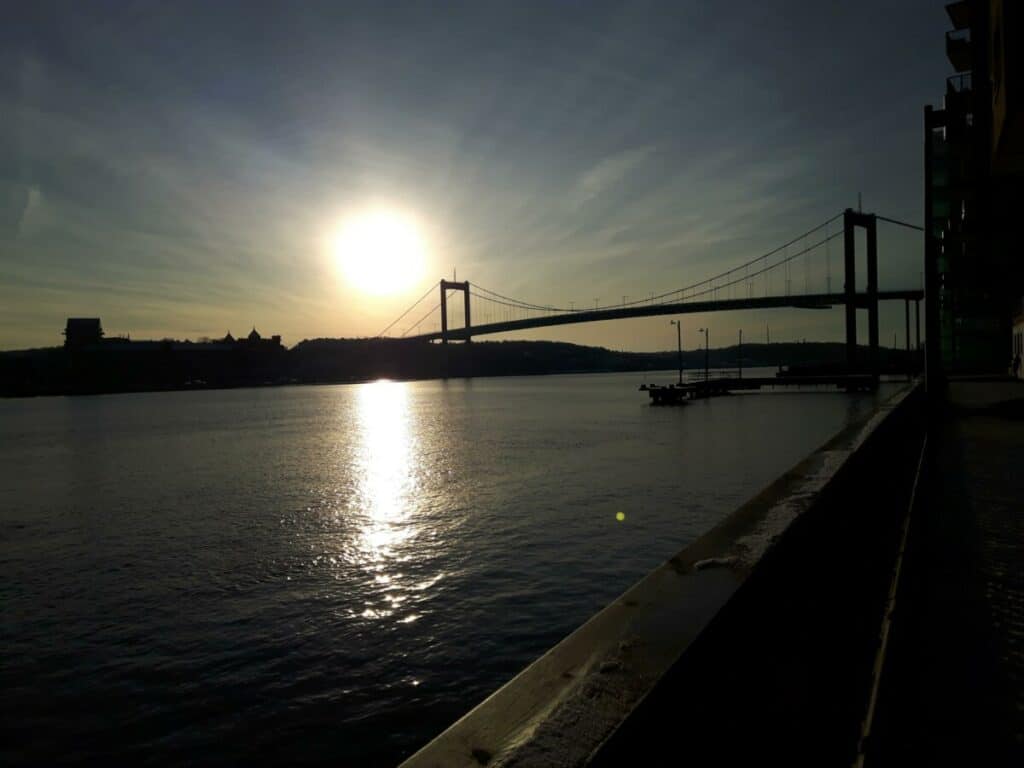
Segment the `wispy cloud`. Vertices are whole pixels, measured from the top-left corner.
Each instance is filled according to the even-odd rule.
[[[640,170],[655,151],[654,145],[626,149],[602,159],[579,177],[570,196],[570,201],[576,208],[606,194],[613,194],[616,188],[632,173]]]

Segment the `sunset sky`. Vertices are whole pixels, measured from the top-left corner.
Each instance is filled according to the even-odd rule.
[[[36,2],[7,7],[0,41],[0,350],[58,344],[66,316],[100,316],[109,335],[192,338],[258,330],[282,335],[289,346],[305,338],[374,335],[440,277],[452,275],[537,303],[591,305],[686,285],[765,251],[863,198],[863,209],[917,222],[922,216],[922,106],[940,100],[948,68],[942,48],[948,21],[938,0],[848,3],[674,2],[261,3],[253,2]],[[339,264],[337,242],[347,224],[370,214],[402,222],[396,243],[414,238],[424,263],[381,269],[395,281],[373,295]],[[759,341],[770,322],[773,339],[840,340],[840,313],[785,311],[685,317],[684,347],[698,346],[696,328],[710,323],[713,346],[733,342],[737,328]],[[518,335],[641,350],[673,348],[676,336],[666,317],[548,329]],[[920,235],[881,228],[881,286],[919,287]],[[902,333],[902,305],[883,313],[882,342]]]

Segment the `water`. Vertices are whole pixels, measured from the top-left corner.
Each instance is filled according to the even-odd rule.
[[[408,755],[641,577],[851,421],[867,414],[878,396],[781,393],[724,397],[679,408],[651,408],[636,387],[645,377],[637,373],[123,395],[0,402],[0,563],[2,730],[0,763],[36,762],[389,765]]]

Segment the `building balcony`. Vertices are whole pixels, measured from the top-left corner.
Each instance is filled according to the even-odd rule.
[[[956,30],[961,30],[968,29],[970,25],[970,3],[966,0],[960,0],[960,1],[947,4],[945,8],[951,22]]]
[[[966,73],[951,76],[947,78],[947,93],[970,93],[972,89],[972,72],[964,72]]]
[[[943,103],[944,109],[947,113],[947,123],[951,115],[954,121],[960,119],[960,116],[971,113],[973,104],[973,92],[971,86],[971,74],[969,72],[947,78],[947,86]]]
[[[946,49],[947,57],[956,72],[963,73],[972,69],[972,62],[971,42],[968,33],[962,30],[951,30],[946,33]]]

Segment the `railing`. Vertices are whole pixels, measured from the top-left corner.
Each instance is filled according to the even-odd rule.
[[[960,74],[954,75],[947,78],[947,93],[961,93],[965,94],[971,92],[972,88],[972,72],[966,72]]]

